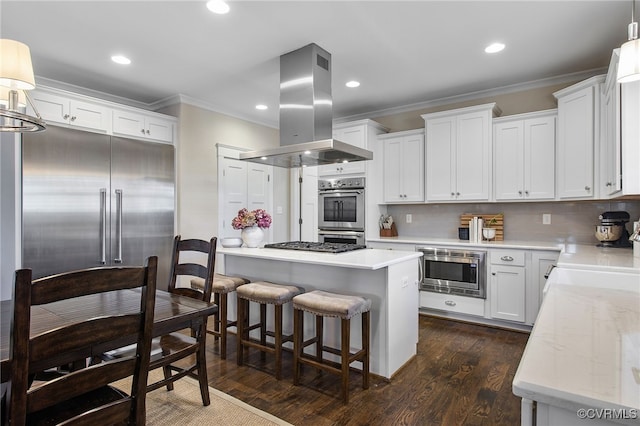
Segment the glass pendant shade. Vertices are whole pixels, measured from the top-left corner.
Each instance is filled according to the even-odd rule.
[[[627,42],[622,45],[620,51],[620,58],[618,66],[618,76],[617,78],[618,82],[623,83],[640,80],[640,39],[635,39]]]

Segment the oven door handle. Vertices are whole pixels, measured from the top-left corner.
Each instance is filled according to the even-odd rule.
[[[322,230],[318,230],[318,234],[321,235],[326,235],[347,236],[358,236],[364,234],[360,231],[350,231]]]
[[[333,190],[325,190],[319,191],[319,195],[327,194],[346,193],[351,194],[355,193],[356,194],[363,194],[365,190],[357,189],[348,190],[342,189],[337,189]]]

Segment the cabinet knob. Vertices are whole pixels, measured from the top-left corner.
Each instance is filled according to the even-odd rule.
[[[500,259],[503,261],[513,261],[514,259],[513,257],[509,256],[502,256]]]
[[[77,117],[76,116],[72,116],[71,119],[71,121],[75,121]]]
[[[460,193],[458,192],[456,192],[456,196],[460,196]]]
[[[451,192],[451,196],[454,197],[455,195],[455,193],[453,192]]]
[[[522,196],[523,192],[521,190],[517,192],[519,193],[518,194],[521,196]]]
[[[69,120],[69,114],[64,114],[63,117],[63,119],[67,120],[68,118]]]
[[[149,135],[150,135],[150,131],[148,130],[146,130],[146,134]]]
[[[525,196],[528,196],[529,195],[529,191],[527,190],[525,190]]]
[[[612,183],[611,182],[607,182],[606,185],[608,187],[612,186]]]
[[[145,134],[145,129],[141,129],[141,133],[144,134]]]
[[[494,272],[493,271],[491,275],[494,276],[497,274]]]
[[[446,300],[445,303],[448,306],[456,306],[456,302],[450,300]]]
[[[590,191],[592,189],[588,186],[586,186],[583,188],[587,191]]]

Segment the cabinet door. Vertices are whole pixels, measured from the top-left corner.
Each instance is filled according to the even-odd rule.
[[[222,216],[221,220],[222,224],[222,230],[219,236],[220,238],[227,237],[240,237],[240,230],[233,230],[231,223],[232,219],[236,216],[239,210],[247,206],[247,166],[249,163],[231,159],[223,158],[220,163],[222,170],[222,181],[220,187],[223,203],[220,209]]]
[[[486,112],[477,112],[457,116],[456,151],[454,158],[456,158],[456,199],[460,201],[477,200],[489,200],[490,164],[490,114]]]
[[[69,108],[69,99],[59,96],[34,91],[30,96],[31,96],[36,108],[43,119],[48,122],[64,124],[68,124],[70,115]]]
[[[593,198],[594,194],[593,188],[594,156],[594,87],[588,87],[558,99],[558,163],[556,168],[558,175],[558,189],[560,198]]]
[[[144,121],[145,117],[143,115],[127,111],[113,111],[113,133],[125,136],[131,136],[137,138],[143,138],[147,136],[144,128],[145,124]]]
[[[438,119],[428,120],[425,125],[426,129],[426,197],[427,201],[448,201],[455,200],[455,168],[453,162],[455,155],[456,122],[455,117],[446,117]]]
[[[522,120],[500,123],[494,125],[494,132],[495,166],[494,170],[495,176],[495,196],[496,200],[518,200],[523,198],[524,194],[524,172],[523,168],[524,146],[524,124]]]
[[[403,138],[399,138],[389,139],[385,140],[383,145],[384,159],[384,185],[383,189],[385,202],[398,202],[405,201],[403,197],[402,177],[404,165],[402,163],[403,158],[402,153],[402,142]]]
[[[173,141],[173,122],[156,117],[147,117],[145,121],[145,125],[144,127],[146,135],[148,138],[164,142],[169,142],[169,143]]]
[[[70,113],[69,121],[71,125],[99,131],[106,132],[109,130],[109,110],[105,107],[90,103],[71,100],[69,109]]]
[[[424,200],[424,139],[422,135],[405,136],[402,141],[402,160],[400,164],[403,200],[408,201],[415,202]]]
[[[533,200],[554,199],[555,195],[555,117],[541,117],[525,120],[524,125],[524,198]]]
[[[247,200],[246,204],[248,210],[262,209],[273,215],[270,204],[271,197],[270,196],[271,166],[254,163],[248,163],[247,168],[246,182],[247,186],[246,188]],[[263,229],[264,233],[264,242],[272,241],[271,234],[272,228]]]
[[[510,266],[502,266],[491,265],[491,292],[490,296],[491,312],[492,318],[521,322],[525,322],[525,288],[526,276],[524,267]]]

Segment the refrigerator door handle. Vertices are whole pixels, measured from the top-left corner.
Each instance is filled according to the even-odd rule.
[[[100,244],[101,256],[100,263],[105,266],[106,263],[106,233],[107,223],[106,200],[106,195],[107,191],[106,188],[100,188],[100,209],[101,231],[101,239]]]
[[[116,231],[117,243],[116,241],[117,249],[117,255],[113,262],[118,263],[122,263],[122,197],[123,193],[122,189],[115,189],[116,199]]]

